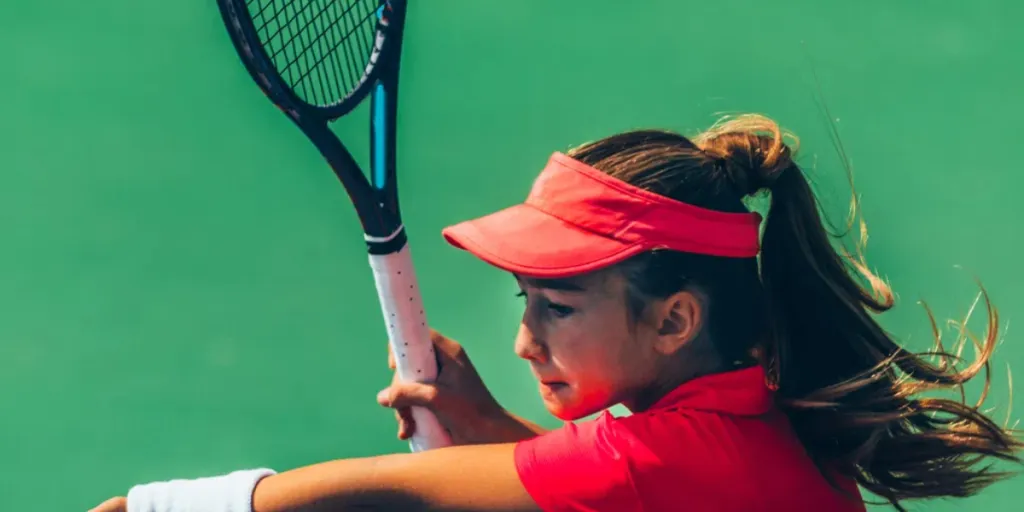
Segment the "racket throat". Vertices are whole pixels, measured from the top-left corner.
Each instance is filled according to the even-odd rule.
[[[404,225],[399,225],[393,232],[385,236],[377,236],[364,234],[364,238],[370,255],[384,255],[399,252],[407,243],[407,237]]]

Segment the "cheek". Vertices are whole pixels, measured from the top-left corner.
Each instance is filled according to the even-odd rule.
[[[563,420],[571,420],[593,414],[627,399],[629,390],[637,388],[637,381],[650,374],[642,357],[644,351],[638,350],[628,332],[618,332],[606,329],[601,335],[595,334],[585,337],[574,338],[552,349],[552,360],[568,383],[565,388],[551,390],[541,385],[541,395],[550,413]]]

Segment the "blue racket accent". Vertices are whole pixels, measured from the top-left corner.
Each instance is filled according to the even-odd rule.
[[[383,189],[386,183],[385,154],[385,135],[387,127],[385,125],[385,106],[386,96],[383,84],[377,83],[373,92],[373,102],[374,106],[373,117],[374,134],[373,149],[374,153],[373,164],[373,178],[372,183],[375,188],[379,189]]]
[[[379,190],[384,188],[386,184],[385,157],[384,153],[386,128],[385,123],[385,91],[382,84],[378,83],[375,87],[373,94],[374,111],[372,112],[373,120],[373,124],[375,128],[373,145],[374,157],[374,164],[372,180],[372,185]],[[375,14],[378,20],[382,19],[385,5],[381,4],[376,10]]]

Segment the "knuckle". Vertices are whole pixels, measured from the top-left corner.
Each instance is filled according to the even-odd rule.
[[[434,387],[427,387],[423,392],[423,397],[426,402],[430,404],[434,404],[438,402],[441,397],[441,394],[438,388]]]
[[[430,338],[433,344],[440,344],[444,343],[448,341],[446,337],[439,332],[435,330],[431,329],[430,332]]]
[[[432,340],[435,345],[439,347],[442,351],[451,356],[460,356],[466,352],[460,343],[435,331],[431,335]]]

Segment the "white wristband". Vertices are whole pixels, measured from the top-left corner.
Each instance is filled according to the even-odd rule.
[[[127,512],[252,512],[252,495],[257,484],[262,478],[276,474],[272,469],[261,468],[259,469],[241,470],[219,476],[188,480],[181,479],[138,485],[132,488],[127,495]]]

